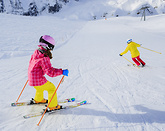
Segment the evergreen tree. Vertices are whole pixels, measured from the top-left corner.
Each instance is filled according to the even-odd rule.
[[[49,9],[49,13],[54,13],[59,12],[59,11],[62,7],[63,6],[56,1],[56,4],[54,6],[50,6]]]
[[[33,2],[29,4],[29,12],[31,16],[37,16],[38,14],[38,10],[37,6],[35,2]]]
[[[38,13],[38,9],[37,6],[35,2],[33,2],[29,4],[29,7],[28,12],[27,12],[22,15],[31,16],[37,16],[39,12]]]
[[[16,0],[14,1],[10,0],[11,7],[12,9],[12,13],[15,14],[22,14],[23,12],[23,6],[22,8],[20,0]]]
[[[68,3],[70,1],[68,0],[59,0],[65,3]]]
[[[4,4],[3,0],[0,0],[0,13],[3,13],[4,11]]]

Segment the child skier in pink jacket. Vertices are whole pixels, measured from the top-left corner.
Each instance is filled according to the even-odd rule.
[[[61,69],[53,68],[51,64],[50,59],[52,59],[52,55],[51,50],[53,50],[55,43],[54,39],[50,36],[46,35],[43,36],[42,35],[39,41],[39,49],[35,50],[35,51],[31,57],[29,64],[28,73],[28,75],[29,85],[32,86],[36,89],[36,92],[34,100],[35,103],[48,103],[52,97],[53,93],[55,92],[56,88],[53,83],[49,82],[45,77],[44,75],[46,74],[51,77],[55,77],[61,75],[69,76],[68,75],[69,71],[67,69],[63,70]],[[60,109],[61,107],[58,103],[57,98],[57,94],[55,94],[49,106],[49,110],[53,110]],[[48,100],[44,99],[43,92],[43,91],[48,91]]]

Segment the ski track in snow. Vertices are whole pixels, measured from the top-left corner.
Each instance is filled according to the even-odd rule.
[[[146,47],[157,50],[164,53],[164,41],[165,37],[163,37],[164,31],[160,30],[160,27],[152,29],[147,28],[153,26],[157,16],[149,18],[150,22],[144,23],[139,21],[139,18],[125,17],[108,19],[107,21],[103,20],[84,22],[86,21],[76,21],[62,20],[49,16],[53,23],[46,19],[41,22],[47,16],[35,18],[27,17],[16,16],[0,14],[4,18],[0,22],[4,24],[2,28],[1,39],[0,69],[1,97],[1,105],[2,109],[0,115],[0,130],[4,131],[17,130],[35,130],[39,131],[52,130],[90,130],[103,131],[116,130],[121,131],[125,130],[136,131],[161,131],[165,130],[165,106],[164,99],[165,95],[164,91],[165,79],[164,75],[165,69],[165,65],[164,54],[160,55],[140,48],[141,57],[147,64],[145,68],[138,68],[131,66],[127,66],[128,62],[118,55],[126,48],[126,38],[133,38],[138,43],[142,43]],[[58,92],[58,99],[63,99],[71,97],[75,97],[76,101],[87,100],[88,104],[77,108],[60,111],[51,115],[46,115],[38,128],[36,125],[41,117],[37,117],[25,120],[22,116],[33,112],[40,112],[44,106],[10,107],[10,103],[15,101],[22,89],[27,79],[27,69],[30,56],[37,47],[38,37],[48,32],[57,39],[57,45],[53,53],[54,58],[51,62],[54,67],[68,68],[70,72],[69,77],[65,77],[64,81],[60,86]],[[26,101],[35,95],[35,90],[27,85],[19,101]],[[46,77],[57,86],[62,76],[54,78]],[[160,16],[158,21],[165,21],[165,16]],[[129,52],[124,56],[131,60]],[[18,21],[20,22],[10,24],[12,21]],[[6,45],[1,44],[4,36],[4,42]],[[25,34],[22,32],[24,27],[26,30]],[[28,23],[34,19],[33,24]],[[43,28],[38,28],[43,24]],[[12,33],[13,29],[17,32]],[[9,32],[10,36],[6,37]],[[47,97],[47,92],[44,96]],[[25,23],[26,27],[22,24]],[[165,31],[164,26],[162,27]],[[158,40],[159,42],[155,45]]]

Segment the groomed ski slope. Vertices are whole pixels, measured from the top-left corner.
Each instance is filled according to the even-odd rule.
[[[25,131],[68,131],[72,130],[91,131],[165,131],[165,88],[164,90],[165,82],[165,47],[164,43],[165,39],[165,16],[163,15],[148,17],[147,21],[143,22],[138,17],[129,17],[109,18],[108,20],[88,21],[90,22],[76,20],[78,21],[60,19],[50,16],[28,17],[0,14],[1,19],[0,24],[0,46],[0,83],[1,87],[0,98],[0,105],[1,109],[0,114],[0,131],[9,131],[13,130],[18,131],[24,130]],[[11,107],[11,102],[15,102],[24,85],[27,80],[27,75],[28,63],[31,55],[37,47],[39,37],[44,34],[48,34],[54,37],[57,42],[53,55],[54,57],[51,61],[53,66],[57,68],[68,68],[70,72],[69,75],[60,86],[58,92],[58,99],[62,99],[75,97],[77,101],[82,100],[87,100],[89,104],[72,109],[61,111],[51,115],[46,115],[38,128],[37,124],[39,121],[40,117],[24,119],[22,115],[42,110],[43,106],[33,106]],[[126,65],[130,63],[118,55],[127,47],[126,40],[130,38],[144,47],[163,53],[159,54],[138,47],[141,54],[141,58],[147,63],[145,68],[138,68]],[[35,96],[35,89],[27,85],[19,101],[26,101]],[[46,77],[57,86],[62,76],[54,78]],[[130,53],[129,52],[124,56],[131,61]],[[45,98],[47,98],[47,94],[45,91]]]

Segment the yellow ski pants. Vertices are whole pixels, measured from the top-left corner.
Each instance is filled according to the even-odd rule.
[[[44,93],[43,93],[45,90],[48,91],[48,104],[51,99],[56,89],[56,88],[53,83],[52,83],[48,81],[43,85],[39,86],[34,86],[34,87],[36,90],[36,92],[34,100],[38,101],[42,101],[44,98]],[[57,98],[57,93],[56,93],[53,98],[49,106],[49,107],[53,107],[57,106],[58,103]]]

